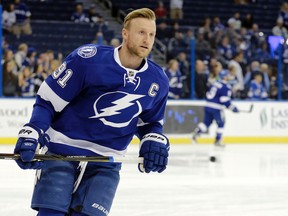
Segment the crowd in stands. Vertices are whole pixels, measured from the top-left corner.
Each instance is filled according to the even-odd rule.
[[[170,5],[166,6],[160,0],[153,9],[158,19],[157,24],[157,37],[167,48],[167,65],[162,65],[170,81],[171,90],[169,94],[170,99],[190,98],[191,92],[191,67],[194,67],[195,74],[193,82],[195,90],[194,94],[197,99],[204,99],[209,88],[218,78],[218,73],[222,70],[228,70],[230,75],[230,84],[232,88],[232,96],[237,99],[258,100],[277,99],[278,91],[277,78],[277,51],[274,57],[270,50],[267,36],[254,21],[252,13],[241,14],[237,11],[228,20],[221,20],[219,16],[203,18],[203,23],[198,26],[180,26],[179,21],[184,18],[183,9],[184,0],[170,0]],[[13,3],[6,3],[2,15],[2,24],[4,39],[2,43],[3,53],[2,65],[3,71],[3,96],[12,96],[33,97],[44,79],[58,67],[63,62],[63,55],[50,50],[39,53],[32,47],[28,47],[27,43],[21,43],[16,50],[11,49],[10,44],[5,44],[5,34],[12,34],[19,35],[33,33],[30,24],[31,13],[28,6],[20,0],[14,0]],[[101,15],[97,13],[96,6],[92,3],[88,9],[84,9],[82,3],[77,3],[69,21],[77,23],[81,22],[98,24],[103,28],[108,28],[108,24]],[[275,19],[275,26],[271,27],[271,35],[280,36],[287,38],[288,16],[288,3],[284,2],[279,7],[279,15]],[[284,42],[283,53],[283,76],[282,97],[287,99],[288,87],[288,46]],[[91,43],[109,44],[115,47],[119,46],[121,42],[117,37],[110,41],[106,41],[101,31],[95,33],[95,39]],[[195,63],[190,65],[191,45],[195,46]],[[249,4],[248,0],[245,4]]]
[[[254,100],[260,100],[277,99],[278,93],[277,58],[279,57],[276,49],[275,55],[271,52],[268,40],[268,35],[280,36],[287,39],[288,11],[288,2],[283,2],[279,10],[278,17],[275,17],[275,26],[272,27],[269,32],[264,33],[254,21],[252,13],[241,14],[237,11],[228,20],[222,20],[217,16],[204,18],[201,25],[193,27],[179,25],[180,17],[175,18],[173,23],[169,25],[165,19],[161,19],[157,26],[157,38],[167,46],[167,57],[168,65],[164,68],[170,79],[171,88],[170,99],[185,98],[189,98],[191,92],[187,91],[187,86],[191,86],[190,72],[191,68],[187,68],[183,69],[175,66],[171,73],[171,62],[178,59],[179,55],[186,56],[186,61],[190,60],[191,48],[191,39],[195,44],[195,65],[195,77],[194,81],[195,87],[195,97],[198,99],[205,99],[208,88],[218,79],[218,73],[222,70],[228,70],[230,75],[229,83],[232,89],[232,97],[237,99]],[[283,83],[281,87],[281,93],[282,99],[287,99],[288,87],[288,52],[287,43],[282,43],[284,44],[282,57],[284,69],[282,75],[283,79]],[[155,10],[158,11],[161,7],[162,15],[169,16],[169,14],[162,11],[169,11],[164,9],[161,2]],[[249,5],[249,2],[244,3]]]
[[[2,96],[23,97],[35,97],[40,86],[47,76],[57,69],[63,63],[63,54],[55,52],[54,50],[48,50],[44,52],[39,52],[35,48],[28,45],[28,41],[21,43],[15,48],[14,44],[10,43],[6,40],[6,36],[10,35],[14,35],[19,38],[23,35],[32,35],[32,30],[30,22],[31,12],[27,3],[20,0],[13,0],[4,4],[2,16],[2,30],[3,34],[2,47]],[[82,2],[75,5],[75,12],[71,16],[71,21],[76,23],[83,22],[94,24],[98,24],[102,29],[107,28],[108,23],[105,21],[103,17],[96,12],[94,4],[91,4],[88,10],[84,10]],[[95,40],[88,41],[92,43],[105,43],[100,28],[99,31],[95,33]],[[116,37],[111,43],[112,47],[121,44]]]

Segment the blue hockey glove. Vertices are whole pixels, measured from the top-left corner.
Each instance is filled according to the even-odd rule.
[[[229,109],[233,112],[236,113],[240,112],[239,111],[238,108],[233,105],[230,105]]]
[[[152,172],[156,172],[160,173],[164,171],[165,170],[168,163],[168,152],[170,148],[169,141],[165,136],[160,134],[154,133],[149,133],[145,135],[144,135],[140,143],[140,147],[139,156],[144,158],[143,164],[138,164],[138,168],[140,172],[144,172],[148,173],[152,171]]]
[[[24,127],[20,130],[18,134],[18,138],[14,151],[15,154],[20,154],[21,158],[21,159],[16,160],[16,162],[20,168],[25,169],[41,169],[43,166],[43,162],[39,161],[32,161],[35,155],[36,150],[39,142],[41,148],[42,147],[49,143],[49,136],[42,131],[42,130],[30,123],[24,125]]]

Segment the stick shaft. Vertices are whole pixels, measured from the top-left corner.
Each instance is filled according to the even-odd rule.
[[[242,112],[251,113],[253,109],[254,106],[255,105],[251,104],[249,110],[240,110],[240,112]]]
[[[53,155],[35,154],[34,159],[35,160],[43,160],[43,161],[47,160],[51,160],[70,161],[78,161],[97,162],[110,162],[127,163],[131,162],[132,163],[143,163],[143,158],[137,157],[127,157],[129,156],[124,157],[120,157],[92,156],[73,156]],[[0,153],[0,161],[1,159],[8,160],[15,160],[20,159],[20,155],[18,154],[4,153]]]

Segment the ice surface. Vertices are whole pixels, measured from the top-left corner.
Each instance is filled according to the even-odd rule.
[[[224,150],[215,152],[219,162],[213,163],[209,162],[209,155],[215,153],[212,145],[205,145],[171,145],[169,166],[165,172],[161,174],[156,173],[144,174],[139,172],[136,164],[127,164],[123,165],[119,187],[109,216],[221,216],[288,216],[288,144],[282,144],[246,144],[240,145],[228,144]],[[34,170],[21,170],[14,161],[0,160],[0,216],[35,216],[36,212],[30,209],[30,202],[34,181]],[[10,145],[0,145],[0,152],[12,153],[14,147]],[[137,155],[137,145],[130,145],[128,155]]]

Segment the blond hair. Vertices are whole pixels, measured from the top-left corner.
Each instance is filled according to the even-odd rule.
[[[148,8],[140,8],[142,9],[138,9],[134,10],[127,15],[124,20],[124,24],[123,27],[127,29],[129,28],[130,21],[136,18],[147,18],[145,19],[156,21],[156,17],[154,11]]]

